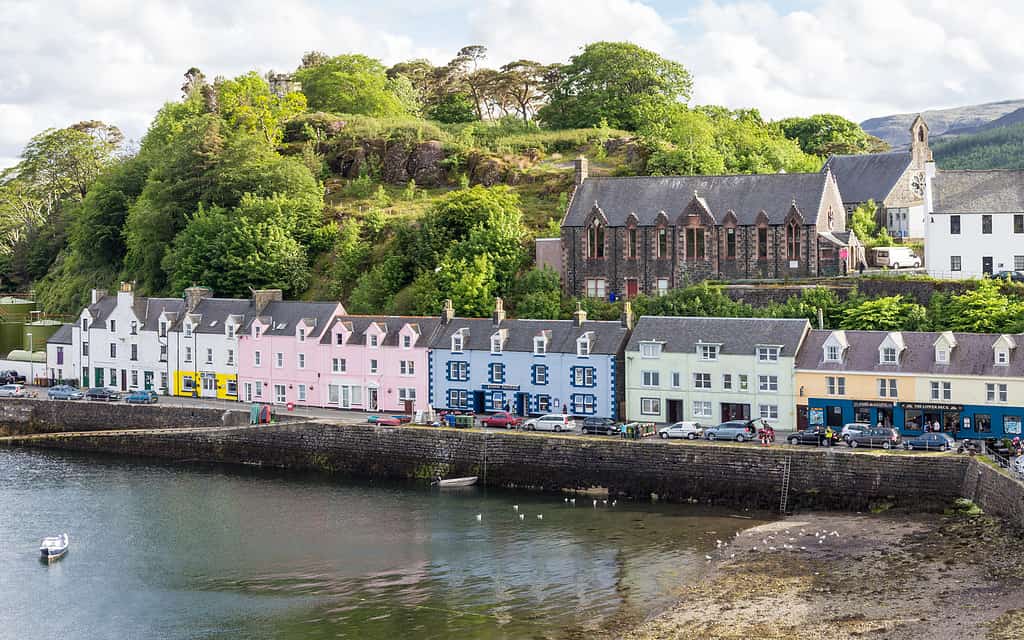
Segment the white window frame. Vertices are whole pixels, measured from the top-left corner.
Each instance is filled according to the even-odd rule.
[[[412,360],[400,360],[400,375],[405,376],[415,376],[415,362]]]
[[[698,418],[712,418],[713,410],[712,402],[707,400],[695,400],[691,402],[691,409],[693,417]]]
[[[712,389],[711,373],[696,372],[693,374],[694,384],[694,389],[704,390],[708,390]]]
[[[502,340],[500,334],[496,334],[491,336],[490,344],[491,348],[491,354],[501,354],[503,345],[502,344]]]
[[[768,404],[759,404],[759,417],[769,421],[777,421],[779,416],[778,405]]]
[[[656,292],[657,296],[664,296],[668,294],[669,290],[669,278],[658,278],[656,282],[656,286],[657,288]]]
[[[603,278],[587,278],[585,281],[585,292],[587,297],[594,298],[604,298],[607,293],[607,280]]]
[[[1007,351],[1003,350],[996,350],[995,355],[995,360],[994,364],[997,366],[1007,366],[1009,363],[1009,355]]]
[[[591,352],[590,349],[590,341],[588,337],[584,336],[577,339],[577,357],[589,357]]]
[[[533,351],[534,355],[546,355],[547,351],[547,339],[542,336],[534,337],[533,346]]]
[[[451,336],[451,351],[454,353],[462,353],[464,344],[463,337],[462,333],[458,333]]]
[[[778,375],[758,375],[759,391],[764,392],[778,392]]]
[[[305,353],[301,352],[296,354],[296,363],[297,369],[305,369],[306,362]]]
[[[700,361],[710,362],[717,361],[719,352],[719,345],[707,344],[700,343],[697,348]]]
[[[642,359],[656,359],[660,357],[662,349],[661,343],[657,342],[640,342],[640,354]]]
[[[285,384],[274,384],[274,398],[275,402],[280,404],[287,402],[287,390]]]
[[[641,397],[641,404],[640,411],[642,415],[661,416],[661,398]]]
[[[841,362],[842,352],[838,345],[826,345],[825,350],[825,362]]]
[[[671,387],[677,389],[681,388],[681,372],[677,371],[673,371],[671,374]]]
[[[256,350],[253,354],[253,367],[261,367],[261,351]]]
[[[307,388],[305,384],[297,384],[297,401],[304,402],[307,400]]]
[[[645,370],[641,372],[641,385],[645,387],[655,388],[660,386],[660,372],[655,370]]]
[[[283,352],[276,352],[275,355],[275,368],[280,369],[284,368],[284,356]]]
[[[733,390],[733,377],[731,373],[726,373],[722,375],[722,386],[723,390]]]
[[[778,362],[780,354],[780,348],[775,346],[760,346],[757,348],[758,362]]]
[[[369,374],[377,374],[379,371],[379,363],[377,359],[369,359]]]
[[[898,360],[898,350],[894,347],[884,347],[880,349],[880,364],[897,364]]]

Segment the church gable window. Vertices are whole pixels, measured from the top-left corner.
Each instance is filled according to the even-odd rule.
[[[634,227],[630,227],[626,229],[626,238],[625,257],[628,259],[636,259],[638,254],[638,230]]]
[[[588,258],[596,259],[605,257],[605,228],[600,222],[596,221],[588,228],[587,245]]]
[[[727,259],[734,259],[736,256],[736,229],[732,227],[727,227],[725,230],[726,237],[725,239],[726,251],[725,251]]]
[[[766,260],[768,256],[768,228],[763,226],[758,228],[757,233],[757,243],[758,259],[762,260]]]
[[[792,221],[786,225],[787,256],[791,260],[799,260],[800,256],[800,227],[796,221]]]
[[[660,227],[657,231],[657,258],[663,258],[668,257],[668,232],[666,228]]]
[[[685,232],[686,238],[686,258],[689,260],[702,260],[706,257],[704,228],[696,227],[688,227]]]

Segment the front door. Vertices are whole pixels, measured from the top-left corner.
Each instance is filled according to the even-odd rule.
[[[367,411],[378,411],[378,389],[374,387],[367,387]]]
[[[983,274],[990,275],[993,273],[993,258],[990,256],[984,256],[982,259],[982,268]]]
[[[808,429],[808,409],[807,405],[798,405],[797,408],[797,429],[802,431]]]
[[[340,407],[347,409],[351,407],[351,387],[347,385],[340,386]]]
[[[104,371],[101,367],[97,367],[94,371],[95,387],[104,387]]]
[[[244,392],[244,402],[252,402],[252,394],[253,390],[252,383],[248,382],[243,384]]]
[[[202,384],[202,395],[206,397],[216,397],[216,376],[213,374],[201,374]]]
[[[149,371],[145,371],[143,376],[144,384],[144,390],[151,390],[153,385],[153,372]]]
[[[627,299],[631,299],[635,298],[638,294],[638,280],[635,278],[627,278],[625,282],[626,282],[626,295]]]
[[[517,416],[525,416],[529,405],[529,394],[520,392],[516,394],[516,400],[514,409]]]
[[[120,380],[121,382],[120,387],[123,392],[127,390],[127,370],[122,369],[120,373]]]
[[[674,423],[682,420],[683,416],[683,401],[678,399],[670,399],[666,401],[667,417],[667,421],[670,423]]]

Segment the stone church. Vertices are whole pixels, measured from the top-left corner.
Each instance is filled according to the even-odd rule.
[[[929,128],[919,114],[910,125],[910,149],[875,154],[837,155],[830,157],[823,168],[831,171],[835,177],[842,195],[848,223],[853,210],[862,203],[873,200],[878,208],[876,214],[878,224],[886,228],[892,237],[923,238],[925,233],[925,203],[926,177],[934,176],[934,164],[929,144]]]
[[[642,177],[589,177],[586,158],[579,158],[575,164],[575,189],[561,226],[561,272],[565,294],[606,298],[630,298],[638,294],[658,295],[687,284],[708,279],[739,280],[838,275],[855,267],[860,243],[847,231],[843,199],[833,173],[827,167],[819,173],[700,176]]]

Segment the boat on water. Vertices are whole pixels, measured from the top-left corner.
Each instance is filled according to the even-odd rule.
[[[441,479],[439,478],[433,483],[440,487],[462,487],[475,485],[479,477],[475,476],[467,477],[445,479]]]
[[[43,538],[40,545],[41,561],[50,562],[60,559],[67,553],[69,546],[69,537],[67,533],[64,533],[59,536]]]

